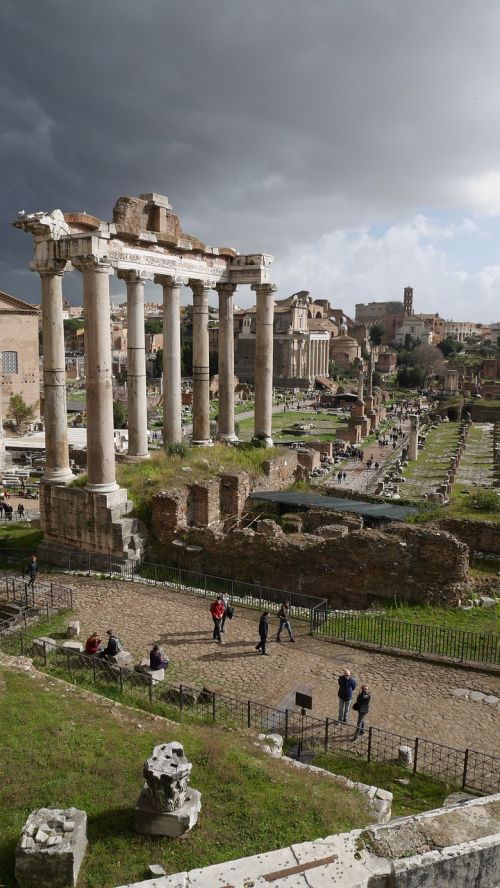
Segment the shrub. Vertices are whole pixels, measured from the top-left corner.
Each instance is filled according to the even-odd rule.
[[[166,453],[172,456],[179,456],[182,458],[186,458],[191,454],[191,449],[186,442],[169,443],[166,448]]]
[[[500,495],[491,489],[479,489],[470,495],[470,501],[472,508],[485,512],[497,513],[500,512]]]

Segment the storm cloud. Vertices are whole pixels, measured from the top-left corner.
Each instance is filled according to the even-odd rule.
[[[152,191],[167,194],[184,227],[210,244],[275,254],[275,275],[285,294],[307,288],[350,310],[355,300],[398,297],[406,283],[414,284],[422,311],[441,298],[435,309],[448,316],[469,314],[472,287],[476,319],[487,320],[500,312],[500,273],[494,257],[500,210],[499,7],[497,0],[418,0],[123,0],[4,0],[0,3],[1,213],[0,288],[28,300],[39,301],[38,280],[26,270],[31,251],[28,239],[9,227],[18,210],[83,210],[109,220],[117,196]],[[371,280],[366,256],[351,247],[366,238],[374,244],[371,253],[388,257]],[[80,283],[75,273],[65,284],[69,296],[76,298]],[[436,220],[436,240],[429,224],[423,234],[417,219]],[[391,269],[389,242],[399,257]],[[452,234],[444,239],[440,232],[451,224]],[[465,239],[461,219],[468,219]],[[422,272],[422,255],[430,260]]]

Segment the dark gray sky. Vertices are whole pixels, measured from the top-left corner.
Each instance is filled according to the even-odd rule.
[[[0,202],[0,288],[29,301],[39,301],[37,277],[26,270],[32,249],[27,236],[9,227],[18,210],[85,210],[108,220],[117,196],[155,190],[168,195],[186,230],[212,244],[273,253],[281,297],[303,288],[352,312],[355,301],[399,297],[405,284],[414,284],[417,309],[439,311],[448,318],[500,319],[500,266],[497,243],[500,232],[500,3],[492,0],[292,0],[0,0]],[[73,302],[80,295],[80,277],[74,272],[64,285]],[[237,301],[247,305],[251,295],[243,291]],[[113,281],[113,293],[122,293],[122,284]]]

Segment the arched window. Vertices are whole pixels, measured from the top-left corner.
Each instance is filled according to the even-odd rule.
[[[2,372],[5,374],[18,374],[18,353],[15,351],[3,351],[2,354]]]

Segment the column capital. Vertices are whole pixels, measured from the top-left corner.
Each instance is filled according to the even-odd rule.
[[[218,282],[215,287],[219,295],[223,295],[230,299],[233,295],[237,288],[237,284],[229,282]]]
[[[189,282],[189,278],[187,276],[177,275],[172,275],[154,274],[154,282],[164,287],[174,287],[187,286]]]
[[[87,254],[89,255],[79,256],[72,259],[72,262],[75,267],[82,272],[92,271],[100,273],[105,273],[109,275],[114,273],[111,263],[107,256],[103,256],[101,257],[94,254]]]
[[[64,260],[59,260],[50,258],[52,259],[42,260],[34,259],[30,264],[30,269],[38,273],[41,277],[48,276],[62,276],[67,271],[72,271],[73,269],[71,263]]]
[[[202,295],[204,291],[208,291],[214,288],[214,282],[210,280],[205,280],[189,279],[189,285],[194,295]]]
[[[257,293],[262,292],[273,293],[277,291],[277,285],[270,283],[259,283],[251,285],[251,290]]]
[[[154,276],[153,274],[146,271],[131,269],[121,269],[117,271],[117,279],[123,280],[127,283],[139,283],[153,280]]]

